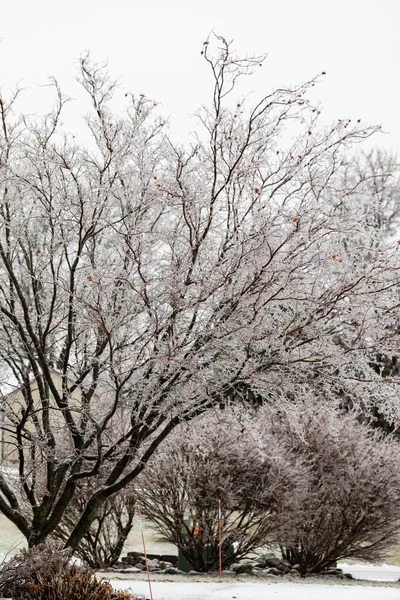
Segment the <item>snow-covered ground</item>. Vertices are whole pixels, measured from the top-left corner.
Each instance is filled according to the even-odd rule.
[[[366,585],[346,585],[347,582],[331,580],[329,584],[319,583],[308,583],[306,579],[299,583],[276,581],[251,582],[235,581],[231,579],[227,581],[218,582],[178,581],[152,581],[153,600],[322,600],[377,600],[400,600],[400,587],[385,587],[383,583],[378,587],[370,587]],[[350,573],[358,579],[388,582],[397,581],[400,577],[400,567],[388,565],[351,565],[344,563],[339,565],[345,572]],[[117,589],[131,589],[134,593],[142,595],[146,598],[150,597],[147,581],[118,580],[111,580],[112,585]]]
[[[218,582],[214,583],[196,582],[163,582],[157,581],[152,583],[153,600],[273,600],[400,600],[400,589],[381,587],[353,586],[316,584],[276,583]],[[135,593],[149,598],[149,588],[146,581],[131,581],[111,580],[111,584],[117,589],[125,589],[130,588]]]

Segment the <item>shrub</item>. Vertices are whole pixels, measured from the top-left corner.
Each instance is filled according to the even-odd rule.
[[[264,441],[264,445],[259,443],[255,424],[248,428],[227,410],[225,414],[216,410],[210,417],[197,419],[192,425],[183,425],[171,439],[166,441],[143,472],[138,482],[136,494],[144,514],[167,540],[177,545],[183,555],[193,568],[199,571],[213,570],[218,567],[219,554],[218,521],[218,499],[222,504],[222,531],[223,567],[243,557],[263,544],[276,528],[295,488],[301,481],[301,468],[285,459],[285,452],[277,439]]]
[[[16,600],[131,600],[134,596],[123,592],[115,592],[110,584],[105,581],[98,581],[88,566],[78,566],[71,562],[71,550],[63,550],[55,541],[45,544],[41,544],[28,550],[24,550],[7,562],[3,563],[0,569],[0,595],[14,598]]]
[[[28,594],[28,598],[34,600],[128,600],[133,596],[124,592],[115,592],[110,584],[106,581],[98,581],[89,569],[81,570],[75,566],[71,566],[69,570],[63,573],[55,574],[48,578],[43,579],[41,578],[35,583],[27,582],[26,587]]]
[[[382,559],[389,546],[396,541],[400,526],[400,447],[397,441],[357,422],[354,415],[337,416],[321,411],[303,409],[296,420],[283,417],[268,422],[268,434],[277,435],[297,460],[301,458],[309,464],[305,485],[297,488],[291,504],[286,508],[287,516],[283,528],[277,538],[283,556],[293,564],[297,563],[302,574],[322,571],[342,558],[356,558],[374,562]]]
[[[128,488],[107,499],[98,509],[96,518],[80,543],[75,553],[76,555],[94,569],[105,568],[111,566],[118,561],[125,542],[132,528],[135,511],[135,500],[131,492]],[[96,480],[92,481],[86,480],[81,483],[67,509],[60,524],[55,533],[58,539],[66,543],[77,521],[83,512],[89,495],[98,484]]]
[[[8,561],[2,564],[0,570],[0,596],[5,597],[22,598],[29,597],[26,587],[27,582],[34,583],[49,578],[54,575],[61,574],[69,569],[71,558],[71,549],[63,550],[55,541],[47,544],[41,544],[34,548],[27,550],[23,550]]]

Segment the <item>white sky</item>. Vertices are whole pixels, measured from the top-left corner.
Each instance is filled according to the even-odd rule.
[[[381,123],[386,134],[375,138],[374,144],[400,151],[400,0],[394,0],[201,0],[33,0],[2,1],[0,28],[0,84],[7,88],[22,78],[28,87],[22,107],[30,112],[40,112],[50,107],[45,101],[45,91],[36,85],[45,83],[47,76],[54,75],[59,79],[64,91],[78,100],[71,113],[75,117],[88,108],[80,101],[80,91],[74,81],[76,60],[84,49],[90,49],[95,60],[108,59],[111,73],[123,81],[123,91],[142,93],[162,103],[162,115],[172,115],[175,133],[184,140],[185,128],[194,127],[183,115],[193,112],[199,104],[210,98],[211,80],[200,54],[202,43],[212,29],[235,42],[235,48],[244,54],[268,52],[267,62],[254,78],[245,83],[256,98],[278,86],[300,83],[324,69],[328,75],[316,89],[315,98],[322,102],[325,120],[330,121],[339,118],[361,118],[371,124]]]

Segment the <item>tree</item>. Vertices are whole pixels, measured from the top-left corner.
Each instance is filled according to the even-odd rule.
[[[206,41],[201,52],[213,78],[212,102],[200,110],[197,142],[187,150],[171,141],[153,100],[121,92],[105,71],[84,56],[80,64],[80,81],[91,99],[93,111],[86,119],[93,143],[84,148],[62,130],[61,120],[66,99],[53,79],[57,105],[43,118],[13,114],[14,100],[0,99],[0,358],[5,378],[20,389],[18,405],[5,397],[3,430],[14,445],[18,466],[17,480],[0,472],[0,509],[35,546],[57,528],[81,481],[95,477],[97,482],[66,544],[75,549],[91,526],[102,503],[135,480],[157,448],[178,424],[246,392],[281,404],[288,396],[315,402],[335,401],[339,387],[358,400],[368,398],[392,416],[397,413],[396,379],[383,380],[367,366],[370,354],[388,346],[388,332],[396,318],[397,244],[373,244],[378,232],[358,217],[366,197],[360,186],[347,187],[343,173],[354,145],[371,135],[377,128],[341,120],[328,129],[319,125],[319,111],[307,98],[319,76],[300,86],[276,89],[251,107],[247,100],[231,102],[238,78],[261,67],[262,57],[239,58],[223,38],[215,36],[216,53]],[[112,112],[112,99],[126,100],[126,112]]]
[[[277,438],[263,439],[260,445],[256,424],[251,418],[238,419],[235,413],[214,411],[211,415],[194,420],[190,425],[182,425],[161,445],[137,480],[136,487],[136,496],[144,514],[163,537],[177,546],[193,569],[201,572],[219,569],[219,526],[221,522],[223,568],[227,567],[265,544],[286,517],[285,509],[290,502],[296,487],[301,485],[304,469],[299,460],[295,465],[286,456],[285,450]],[[221,519],[219,524],[219,500],[221,504]]]
[[[375,228],[377,235],[374,241],[376,247],[386,243],[399,237],[400,216],[400,166],[397,157],[392,153],[381,150],[374,150],[367,154],[363,153],[349,164],[344,175],[348,187],[358,186],[360,181],[365,182],[366,188],[364,189],[365,201],[363,209],[363,218],[369,227]],[[393,379],[398,379],[400,373],[399,352],[398,343],[393,345],[389,343],[386,348],[380,348],[377,354],[371,356],[370,366],[386,381]],[[372,426],[380,428],[387,432],[394,432],[398,427],[398,419],[394,420],[381,412],[379,406],[367,406],[362,418],[369,422]],[[385,326],[390,330],[394,340],[398,340],[399,326],[398,320],[394,320]],[[348,397],[346,402],[348,406],[352,407],[352,398]],[[388,330],[387,337],[389,342],[390,334]],[[399,435],[399,429],[395,434]]]
[[[395,154],[384,150],[376,149],[367,153],[361,153],[348,167],[345,173],[345,178],[348,186],[358,185],[360,181],[368,182],[366,193],[369,199],[365,204],[364,214],[370,226],[378,228],[384,238],[397,239],[400,225],[400,166],[399,161]]]
[[[357,558],[374,562],[382,560],[391,544],[397,543],[400,526],[399,512],[400,504],[400,477],[398,468],[400,457],[400,447],[397,440],[358,422],[354,415],[347,414],[340,417],[322,410],[312,411],[305,408],[296,421],[291,422],[284,416],[268,426],[295,455],[297,461],[300,457],[309,467],[305,485],[297,488],[288,507],[283,528],[276,538],[284,558],[297,565],[301,574],[320,572],[344,558]]]

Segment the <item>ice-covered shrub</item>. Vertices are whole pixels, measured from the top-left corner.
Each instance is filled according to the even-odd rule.
[[[284,457],[286,452],[277,438],[260,440],[256,423],[245,423],[228,410],[224,413],[217,410],[206,418],[197,419],[190,425],[183,425],[164,443],[138,479],[136,493],[144,514],[167,540],[177,545],[190,565],[199,572],[218,568],[219,553],[218,501],[221,500],[223,562],[225,566],[241,558],[261,545],[275,531],[297,485],[301,485],[301,467]]]
[[[135,499],[129,487],[118,494],[106,499],[99,509],[91,526],[77,547],[75,554],[92,568],[97,569],[111,566],[119,560],[124,544],[132,528],[135,512]],[[94,486],[99,485],[98,480],[84,480],[78,487],[74,496],[66,510],[60,524],[56,530],[54,535],[63,542],[67,541],[77,521],[83,512],[89,495],[93,490]]]
[[[284,526],[276,540],[281,548],[283,557],[293,564],[298,564],[301,573],[322,571],[343,558],[356,558],[374,562],[382,559],[389,546],[397,540],[400,524],[400,444],[394,437],[385,437],[379,432],[359,423],[352,414],[339,417],[324,410],[312,410],[304,408],[295,419],[282,416],[278,419],[265,418],[268,435],[276,434],[296,461],[301,458],[308,466],[305,484],[296,488],[291,504],[286,507],[287,515]]]
[[[92,571],[87,565],[77,565],[71,558],[71,551],[62,549],[60,545],[55,542],[45,543],[21,552],[2,564],[0,568],[0,596],[8,597],[17,600],[133,600],[134,596],[123,592],[116,592],[108,582],[97,580]]]

